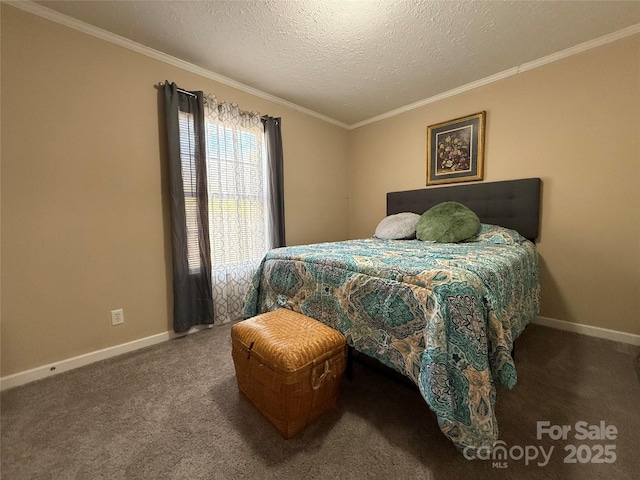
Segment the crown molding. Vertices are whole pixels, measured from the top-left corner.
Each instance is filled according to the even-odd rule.
[[[460,94],[479,87],[485,85],[510,77],[518,73],[518,67],[512,68],[456,88],[428,98],[419,101],[356,123],[349,126],[350,130],[388,118],[410,111],[435,102]]]
[[[449,97],[463,93],[474,89],[548,64],[621,39],[640,33],[640,24],[636,24],[626,28],[612,33],[577,45],[541,58],[484,78],[426,99],[410,104],[348,126],[350,130],[407,112]]]
[[[25,11],[128,49],[239,90],[321,120],[348,130],[353,130],[360,127],[383,120],[474,89],[548,64],[618,40],[640,33],[640,23],[549,55],[520,65],[439,94],[350,125],[262,91],[143,45],[37,4],[30,0],[4,0],[5,3]]]
[[[596,48],[621,39],[640,33],[640,23],[612,33],[577,45],[530,62],[523,64],[518,67],[518,73],[522,73],[529,70],[578,54],[591,49]]]
[[[349,125],[327,116],[298,105],[203,68],[115,34],[60,13],[28,0],[23,1],[9,0],[4,3],[46,19],[133,51],[198,75],[280,105],[345,129],[349,129]]]

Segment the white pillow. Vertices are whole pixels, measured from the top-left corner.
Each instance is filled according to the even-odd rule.
[[[380,239],[413,239],[416,235],[416,226],[421,216],[417,214],[408,212],[404,212],[385,217],[378,225],[373,236]]]

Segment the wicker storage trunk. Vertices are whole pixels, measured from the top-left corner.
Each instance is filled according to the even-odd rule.
[[[231,329],[233,359],[239,388],[265,417],[272,422],[284,438],[291,438],[322,414],[334,406],[343,372],[346,365],[344,336],[337,331],[313,319],[286,309],[278,309],[235,324]]]

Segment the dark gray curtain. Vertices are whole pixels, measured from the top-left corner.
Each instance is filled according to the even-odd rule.
[[[263,116],[262,121],[264,125],[267,151],[267,155],[269,166],[269,188],[271,228],[271,244],[274,249],[285,246],[284,191],[283,156],[281,125],[281,119],[268,116]]]
[[[206,172],[205,130],[204,121],[203,92],[188,92],[180,89],[173,83],[164,82],[164,94],[167,128],[172,230],[174,313],[174,331],[180,333],[188,331],[193,325],[213,324],[213,306]],[[180,111],[190,115],[180,117]]]

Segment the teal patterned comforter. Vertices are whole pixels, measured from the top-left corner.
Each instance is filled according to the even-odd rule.
[[[283,307],[305,314],[342,332],[351,346],[409,377],[417,384],[423,397],[437,416],[440,429],[460,449],[467,447],[491,447],[499,439],[495,411],[496,381],[511,389],[518,379],[511,353],[513,342],[539,311],[538,261],[535,246],[512,231],[496,234],[493,230],[472,242],[453,244],[440,244],[410,240],[389,240],[369,239],[280,248],[270,251],[263,260],[248,292],[244,312],[245,318]]]

